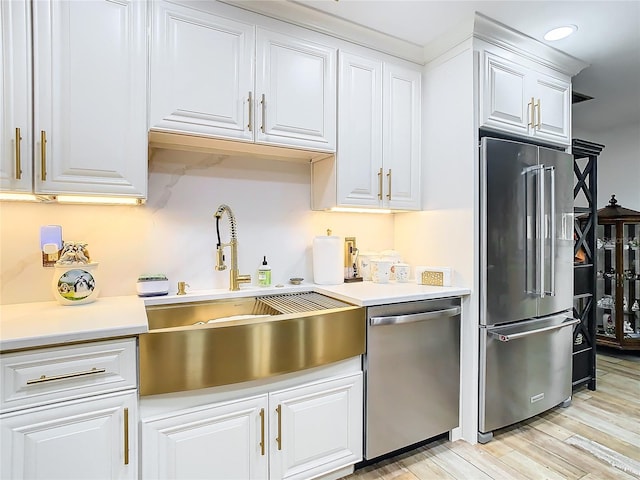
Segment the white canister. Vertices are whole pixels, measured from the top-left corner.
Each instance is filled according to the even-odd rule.
[[[344,255],[344,250],[342,238],[337,236],[325,235],[327,236],[318,236],[313,239],[313,276],[315,284],[326,285],[334,285],[344,283],[344,267],[343,263]]]
[[[395,275],[396,281],[399,283],[405,283],[409,281],[410,268],[409,264],[403,263],[398,263],[392,266],[392,270]]]
[[[89,303],[95,301],[98,295],[100,285],[96,274],[97,272],[98,263],[88,263],[86,264],[78,263],[76,264],[56,264],[53,277],[52,288],[54,296],[58,302],[64,305],[77,305]]]
[[[394,250],[385,250],[380,253],[380,259],[382,260],[391,262],[394,265],[402,262],[402,258],[399,252]],[[396,276],[392,268],[391,275],[391,280],[396,280]]]
[[[363,252],[358,254],[358,270],[359,274],[363,279],[365,281],[372,281],[371,272],[371,263],[373,259],[378,259],[380,253],[374,252]]]
[[[393,263],[387,260],[372,260],[371,264],[372,270],[372,281],[375,283],[388,283],[391,277],[391,271]]]

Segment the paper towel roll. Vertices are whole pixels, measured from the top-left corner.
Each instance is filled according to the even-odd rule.
[[[314,283],[322,285],[332,285],[344,283],[344,268],[343,264],[344,252],[344,248],[340,237],[336,236],[316,236],[313,241],[313,267]]]

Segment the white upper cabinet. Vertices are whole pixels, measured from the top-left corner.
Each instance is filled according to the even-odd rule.
[[[551,76],[489,51],[483,51],[481,82],[481,126],[522,136],[533,137],[540,140],[563,145],[570,145],[571,103],[571,80],[560,75]]]
[[[195,3],[153,2],[153,21],[151,67],[151,129],[326,151],[335,151],[336,106],[335,63],[336,49],[304,40],[297,29],[283,23],[279,32],[256,26],[255,17],[243,15],[240,10],[233,19],[216,15],[213,7]]]
[[[254,26],[231,20],[181,5],[162,1],[152,2],[153,16],[153,41],[151,49],[151,81],[150,126],[155,129],[247,140],[253,140],[253,103],[250,99],[254,90],[254,71],[255,41]]]
[[[398,210],[419,210],[421,203],[420,176],[421,134],[421,73],[417,67],[413,68],[378,59],[374,56],[363,56],[341,51],[339,57],[338,145],[337,158],[317,161],[312,165],[313,183],[313,209],[324,209],[336,206],[346,207],[387,208]]]
[[[394,209],[416,210],[420,208],[421,200],[420,188],[421,128],[421,72],[397,65],[385,63],[384,70],[383,123],[383,136],[384,174],[386,178],[386,188],[383,201],[385,206]]]
[[[34,140],[35,192],[47,194],[64,193],[119,195],[146,197],[147,181],[146,90],[147,67],[146,30],[146,2],[94,0],[90,1],[33,1],[33,52]]]
[[[257,43],[258,47],[256,87],[256,107],[261,111],[257,116],[261,122],[256,132],[256,141],[265,143],[296,146],[329,151],[335,151],[336,123],[336,49],[324,46],[280,33],[258,28],[257,33]]]
[[[339,146],[337,158],[337,189],[338,203],[342,205],[379,207],[382,201],[381,178],[383,167],[382,107],[383,93],[382,81],[383,65],[382,61],[370,59],[344,52],[339,53],[339,73],[338,140]]]
[[[0,4],[2,31],[1,45],[3,64],[1,83],[2,105],[0,113],[0,187],[2,191],[45,194],[95,194],[146,197],[147,184],[146,89],[146,3],[136,1],[37,1],[17,0]]]
[[[0,164],[0,191],[32,192],[32,136],[31,123],[32,115],[31,92],[31,25],[29,4],[25,1],[1,1],[0,6],[0,49],[2,73],[0,75]]]
[[[535,85],[534,92],[537,99],[535,120],[536,122],[534,133],[536,137],[547,140],[568,145],[571,143],[571,82],[538,73],[534,79]]]

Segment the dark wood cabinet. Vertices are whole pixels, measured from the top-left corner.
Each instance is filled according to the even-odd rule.
[[[640,350],[640,212],[625,208],[617,203],[614,195],[607,206],[597,211],[598,220],[596,246],[597,255],[596,304],[596,313],[597,344],[625,350]]]

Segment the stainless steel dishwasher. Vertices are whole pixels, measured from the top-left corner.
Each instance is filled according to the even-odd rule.
[[[458,426],[459,422],[460,348],[460,298],[408,302],[367,308],[367,349],[365,357],[365,459],[371,459],[446,432]]]

